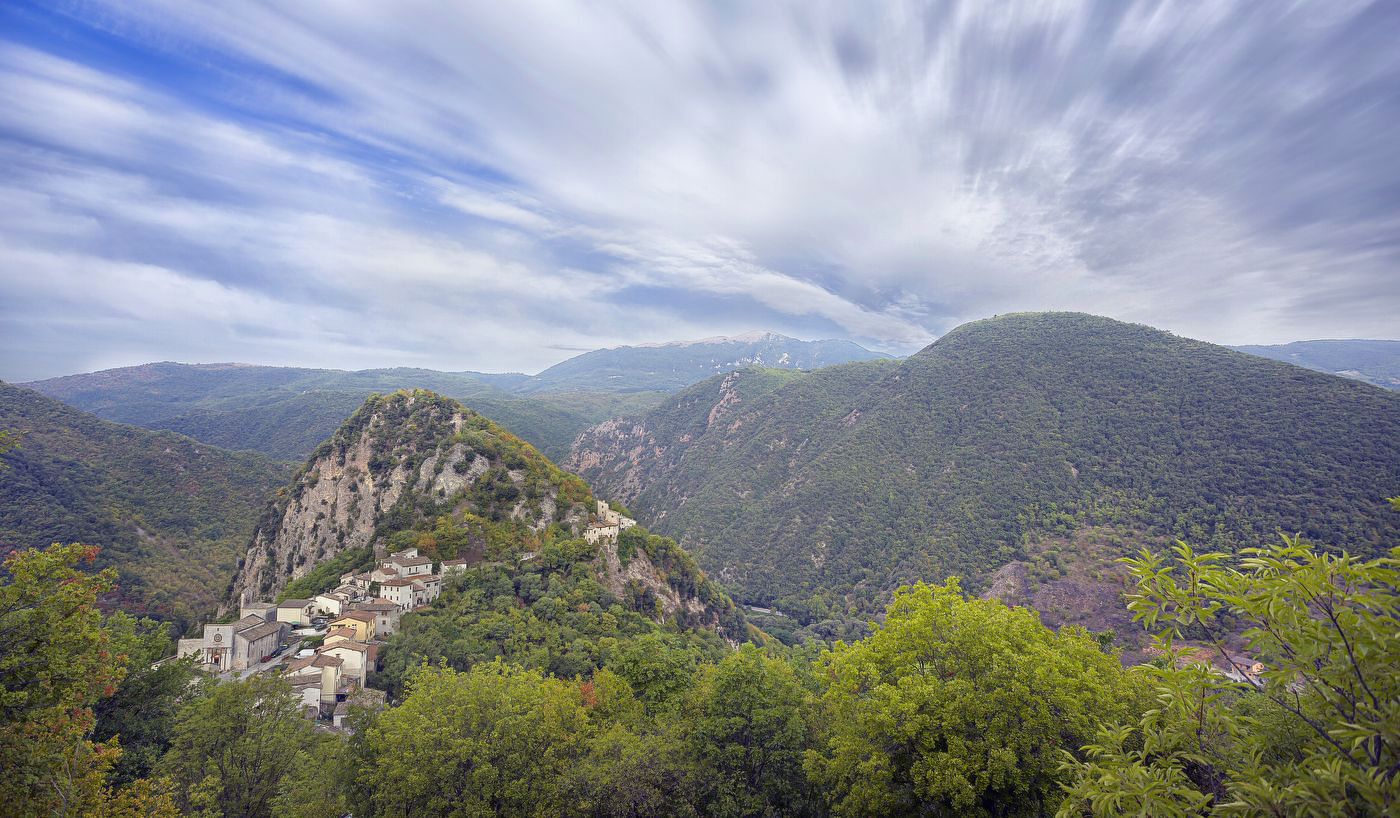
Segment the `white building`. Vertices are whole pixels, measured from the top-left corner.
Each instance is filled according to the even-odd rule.
[[[428,574],[415,577],[413,589],[414,593],[414,607],[430,604],[441,595],[442,579],[439,575]]]
[[[276,611],[275,607],[272,603],[264,602],[245,602],[240,605],[240,610],[239,615],[241,620],[250,616],[257,616],[261,618],[265,621],[275,621],[276,617]]]
[[[404,610],[411,610],[414,606],[414,580],[402,578],[396,578],[382,583],[379,590],[380,597],[389,601]]]
[[[431,574],[432,560],[426,557],[407,557],[395,556],[379,564],[381,568],[391,568],[396,572],[397,576],[409,578],[427,575]]]
[[[327,615],[338,616],[348,609],[352,601],[346,594],[335,592],[328,592],[316,596],[312,601],[315,608]]]
[[[263,661],[279,648],[286,629],[285,623],[266,620],[256,611],[233,623],[213,624],[205,625],[202,637],[182,639],[177,643],[177,656],[194,656],[202,667],[212,672],[244,669]]]
[[[384,598],[376,598],[356,603],[351,607],[351,611],[365,611],[375,615],[374,632],[378,638],[393,634],[398,628],[398,623],[403,611],[401,607],[392,601]]]
[[[621,531],[618,525],[609,525],[595,522],[590,524],[584,531],[584,539],[591,544],[595,544],[603,540],[615,540]]]
[[[345,641],[320,648],[318,654],[342,659],[341,673],[343,677],[363,687],[370,671],[375,667],[377,652],[374,645],[352,641]]]
[[[287,599],[278,603],[276,609],[276,620],[287,624],[293,627],[297,627],[310,624],[314,609],[313,601],[306,599]]]

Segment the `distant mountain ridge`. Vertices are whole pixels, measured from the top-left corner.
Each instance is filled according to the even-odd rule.
[[[885,354],[871,351],[847,340],[803,341],[772,332],[756,331],[734,336],[719,336],[695,340],[632,345],[587,352],[555,365],[511,388],[521,394],[563,389],[584,389],[590,384],[627,391],[672,391],[684,388],[714,375],[749,366],[762,366],[791,369],[814,369],[856,361],[889,358]]]
[[[730,338],[595,351],[572,358],[533,376],[516,373],[446,372],[408,367],[351,371],[228,363],[196,364],[161,362],[41,380],[24,386],[111,421],[179,432],[224,448],[253,450],[284,460],[302,460],[370,395],[404,389],[427,389],[464,402],[553,457],[563,458],[576,435],[594,422],[651,408],[668,393],[721,372],[752,364],[807,368],[883,356],[846,341],[800,341],[766,331]]]
[[[509,384],[527,376],[438,371],[409,368],[350,371],[235,364],[187,364],[163,362],[49,379],[28,384],[29,388],[109,420],[177,432],[227,448],[255,450],[282,460],[303,460],[371,395],[422,387],[468,403],[546,451],[560,456],[583,427],[615,414],[647,407],[662,397],[642,392],[620,395],[599,391],[583,394],[561,393],[522,399],[487,381]]]
[[[1380,501],[1400,492],[1400,395],[1139,326],[1081,314],[1012,314],[961,326],[906,360],[856,363],[801,374],[746,369],[701,382],[642,415],[607,421],[581,434],[564,466],[654,521],[656,530],[675,537],[746,603],[777,606],[808,619],[869,615],[898,583],[962,574],[976,588],[998,567],[1017,560],[1035,563],[1050,578],[1088,548],[1115,551],[1173,536],[1227,549],[1273,537],[1276,526],[1370,554],[1400,535],[1400,518]],[[1102,542],[1069,541],[1093,529]]]
[[[150,430],[108,422],[27,389],[0,382],[0,429],[13,431],[18,446],[0,458],[0,551],[74,541],[101,547],[98,566],[119,569],[123,606],[165,617],[187,618],[212,608],[270,492],[289,478],[292,467],[253,453],[227,451],[171,432]]]
[[[1249,345],[1232,347],[1239,351],[1361,381],[1392,390],[1400,390],[1400,341],[1394,340],[1335,339],[1302,341],[1276,345]]]

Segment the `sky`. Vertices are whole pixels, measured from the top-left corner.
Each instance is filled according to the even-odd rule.
[[[103,0],[0,3],[0,379],[19,381],[157,360],[534,372],[585,349],[768,330],[803,338],[848,338],[879,351],[906,355],[962,322],[1017,310],[1084,310],[1221,343],[1269,343],[1328,337],[1400,338],[1400,3],[1390,2],[811,2],[438,2]]]

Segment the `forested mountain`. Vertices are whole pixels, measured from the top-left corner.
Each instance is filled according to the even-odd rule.
[[[701,574],[693,561],[671,542],[638,529],[614,543],[587,544],[580,538],[594,511],[594,500],[587,485],[493,422],[449,399],[421,389],[371,397],[315,452],[290,484],[266,507],[230,588],[230,600],[272,598],[295,582],[297,595],[310,595],[336,585],[341,572],[371,566],[375,552],[415,546],[434,559],[467,559],[470,564],[493,563],[508,566],[539,560],[530,573],[582,563],[592,567],[583,571],[634,612],[654,613],[658,619],[712,628],[738,639],[744,635],[743,620],[730,601]]]
[[[591,351],[557,364],[526,380],[512,385],[510,389],[519,393],[606,388],[621,391],[672,391],[689,386],[714,375],[749,366],[795,369],[814,369],[848,362],[878,359],[889,357],[844,340],[804,341],[769,332],[755,332],[731,337],[715,337],[695,341],[628,346]]]
[[[0,551],[72,541],[101,546],[97,566],[119,568],[123,606],[166,616],[185,617],[213,607],[271,491],[289,478],[292,468],[257,454],[229,452],[171,432],[159,432],[107,422],[29,390],[0,382],[0,430],[10,430],[16,446],[4,454],[0,475]]]
[[[676,538],[745,602],[777,605],[807,621],[870,612],[900,583],[961,573],[977,588],[998,567],[1020,559],[1035,569],[1034,581],[1062,578],[1077,558],[1091,554],[1105,561],[1148,540],[1174,536],[1225,549],[1271,540],[1277,527],[1373,555],[1400,533],[1381,500],[1400,490],[1400,395],[1139,326],[1081,314],[1015,314],[963,325],[905,361],[857,363],[800,374],[747,370],[702,382],[640,417],[603,423],[580,436],[566,465]]]
[[[492,375],[471,372],[451,373],[409,368],[351,371],[228,364],[184,364],[165,362],[37,381],[25,386],[106,419],[157,429],[169,429],[225,448],[254,450],[283,460],[302,460],[370,395],[405,388],[425,388],[464,401],[548,453],[561,457],[574,437],[588,425],[621,412],[638,411],[659,401],[662,396],[643,393],[621,395],[600,391],[540,395],[527,400],[511,396],[504,388],[520,382],[525,375]]]
[[[1394,390],[1400,390],[1400,340],[1313,340],[1274,345],[1250,345],[1233,347],[1238,350],[1251,354],[1295,364],[1307,368],[1351,378]]]

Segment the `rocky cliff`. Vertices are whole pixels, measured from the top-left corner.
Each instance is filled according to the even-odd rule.
[[[381,546],[386,535],[441,514],[470,514],[495,522],[510,521],[538,533],[555,522],[573,527],[587,521],[588,486],[561,471],[531,447],[478,414],[434,393],[420,390],[371,397],[308,461],[289,487],[283,489],[262,516],[232,586],[231,598],[268,598],[319,563],[349,549]]]
[[[527,559],[547,543],[580,538],[594,503],[589,487],[579,478],[560,469],[533,448],[480,415],[434,393],[420,390],[371,397],[313,456],[264,512],[228,592],[229,601],[275,598],[288,583],[307,575],[318,565],[347,552],[363,553],[365,562],[407,543],[417,545],[435,559],[466,558],[473,562]],[[588,553],[597,582],[617,597],[663,621],[736,633],[744,627],[731,603],[673,542],[638,530],[619,541],[604,541]]]

